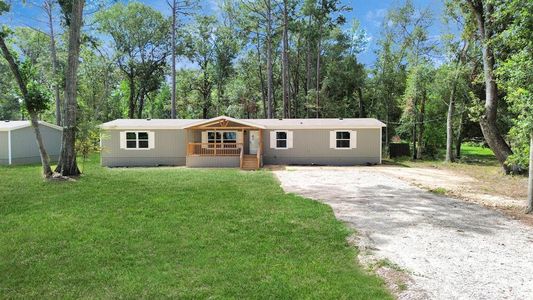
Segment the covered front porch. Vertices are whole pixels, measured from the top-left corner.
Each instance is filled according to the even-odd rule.
[[[192,124],[185,128],[186,132],[187,148],[187,165],[193,167],[240,167],[241,169],[252,170],[259,169],[262,165],[263,129],[262,127],[228,117],[222,116],[213,119],[202,121],[198,123]]]

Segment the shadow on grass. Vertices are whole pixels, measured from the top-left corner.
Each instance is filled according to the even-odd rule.
[[[495,157],[491,157],[474,155],[465,155],[456,161],[458,162],[458,163],[470,165],[485,166],[497,166],[498,162]]]
[[[382,165],[395,166],[399,166],[409,168],[412,167],[406,163],[412,160],[406,157],[402,157],[400,158],[394,158],[384,159],[383,158]]]

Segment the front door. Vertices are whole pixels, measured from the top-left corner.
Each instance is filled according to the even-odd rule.
[[[259,131],[250,131],[249,134],[249,153],[252,154],[257,154],[257,152],[259,145]]]

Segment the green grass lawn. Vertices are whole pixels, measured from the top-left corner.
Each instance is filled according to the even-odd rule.
[[[499,166],[498,162],[495,157],[494,154],[490,148],[479,146],[473,145],[468,143],[464,143],[461,147],[461,158],[455,161],[459,163],[474,165],[493,166]],[[446,154],[445,149],[440,149],[435,157],[425,157],[419,162],[427,162],[436,163],[443,162]],[[406,167],[411,159],[411,156],[407,156],[394,159],[387,161],[390,163],[406,163]]]
[[[476,156],[493,158],[494,154],[491,149],[486,147],[474,146],[465,144],[461,146],[461,154],[467,156]]]
[[[108,169],[97,166],[98,157],[92,157],[83,176],[76,182],[42,182],[39,166],[0,167],[0,298],[26,297],[51,298],[153,298],[168,297],[191,298],[270,298],[274,299],[303,298],[391,299],[381,280],[362,271],[356,260],[356,251],[346,243],[348,229],[334,218],[331,208],[320,203],[292,195],[285,195],[272,175],[268,171],[246,172],[230,169],[143,168],[123,169]]]

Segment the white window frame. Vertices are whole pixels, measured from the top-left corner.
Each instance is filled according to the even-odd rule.
[[[344,149],[352,149],[351,140],[352,135],[352,131],[346,130],[336,130],[335,133],[335,149],[343,150]],[[338,141],[348,141],[348,147],[338,147]],[[347,138],[343,138],[339,139],[337,136],[338,133],[348,133],[349,137],[346,139]]]
[[[274,149],[278,149],[282,150],[289,149],[289,131],[287,130],[276,130],[274,134],[275,134],[275,138],[274,140],[275,142]],[[283,132],[286,134],[285,142],[286,146],[284,147],[278,147],[277,142],[278,142],[278,139],[277,134]],[[279,140],[283,140],[284,139],[279,139]]]
[[[341,130],[334,130],[330,131],[330,147],[331,149],[340,150],[349,150],[356,149],[357,147],[357,131],[353,130],[350,130],[345,129]],[[349,147],[337,147],[337,141],[340,140],[349,140],[347,139],[337,139],[337,133],[340,132],[349,132],[350,136],[349,141],[350,142]]]
[[[124,131],[124,137],[125,141],[124,142],[125,150],[132,150],[136,151],[151,150],[154,148],[150,147],[153,142],[150,141],[150,138],[154,136],[150,131]],[[135,133],[136,136],[135,140],[136,144],[136,148],[129,148],[127,144],[128,144],[128,139],[127,137],[128,133]],[[148,137],[146,140],[145,139],[141,139],[142,141],[147,141],[148,143],[148,147],[146,148],[139,148],[139,133],[146,133]],[[131,138],[130,141],[132,141]]]
[[[207,133],[207,143],[211,143],[209,141],[209,133],[214,133],[215,135],[215,142],[216,140],[216,133],[220,133],[221,136],[220,143],[226,143],[224,139],[224,133],[229,133],[227,132],[234,133],[235,133],[235,145],[236,144],[238,144],[239,137],[238,135],[238,131],[232,130],[218,130],[216,131],[212,130],[208,130]],[[234,143],[232,143],[230,144],[234,144]],[[227,143],[229,144],[231,143]]]

